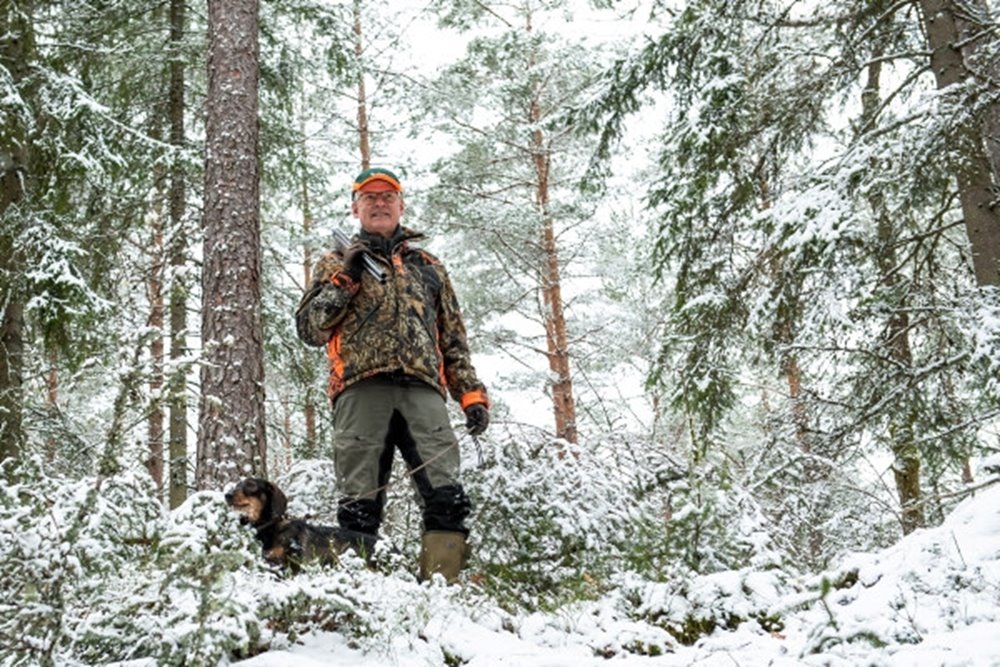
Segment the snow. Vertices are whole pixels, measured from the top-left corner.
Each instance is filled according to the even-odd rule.
[[[43,597],[3,611],[4,633],[14,611],[23,616],[21,650],[67,632],[75,640],[59,644],[55,664],[110,664],[122,667],[151,667],[184,657],[188,664],[235,664],[247,667],[335,664],[350,667],[444,667],[461,664],[471,667],[710,666],[987,666],[1000,664],[1000,489],[994,478],[956,507],[939,527],[919,530],[878,552],[849,554],[827,572],[801,574],[759,564],[704,575],[651,580],[625,568],[592,577],[596,596],[566,596],[563,602],[531,611],[505,603],[483,585],[474,567],[457,586],[414,580],[410,555],[401,554],[396,565],[370,571],[359,558],[347,557],[333,567],[310,566],[296,576],[283,576],[262,565],[251,531],[239,525],[218,492],[198,492],[173,513],[160,513],[146,497],[149,480],[127,475],[106,479],[97,495],[90,480],[44,495],[57,503],[44,511],[49,522],[32,521],[35,504],[24,500],[27,487],[0,488],[0,507],[6,507],[0,546],[14,557],[2,566],[18,581],[28,573],[42,573],[65,592],[54,609]],[[158,562],[128,560],[121,543],[150,533],[162,524]],[[31,624],[50,616],[59,618],[58,634],[40,636]],[[241,660],[226,658],[231,648],[250,645],[265,652]],[[0,664],[25,664],[25,656],[0,647]],[[120,656],[117,662],[86,659],[80,648]],[[96,568],[110,567],[103,582],[87,581]],[[81,519],[92,524],[75,540],[73,522]],[[122,506],[139,515],[123,526]],[[98,507],[90,517],[79,512],[96,500]]]
[[[610,664],[621,665],[788,665],[984,666],[1000,664],[1000,487],[993,486],[960,505],[940,527],[915,532],[883,552],[851,555],[838,569],[819,578],[857,571],[854,585],[831,589],[824,605],[818,580],[785,580],[767,572],[724,572],[689,581],[687,598],[678,597],[672,584],[622,580],[622,586],[599,600],[519,617],[502,611],[476,595],[470,583],[464,590],[384,578],[380,589],[386,609],[398,605],[400,596],[419,602],[411,608],[421,617],[409,634],[390,629],[391,641],[360,649],[336,632],[313,632],[302,636],[293,644],[238,663],[247,667],[334,664],[356,667],[463,664],[472,667],[573,667]],[[733,630],[717,629],[691,646],[680,645],[649,619],[713,605],[746,617],[759,608],[783,612],[784,630],[766,630],[756,621],[746,621]],[[625,600],[639,593],[641,602],[629,619]],[[642,647],[663,647],[663,654],[644,655]]]
[[[285,667],[293,664],[297,667],[324,667],[333,664],[343,667],[361,667],[372,664],[369,658],[349,647],[347,641],[338,635],[327,633],[310,633],[301,638],[301,643],[293,650],[282,650],[270,652],[240,664],[255,665],[262,667]]]

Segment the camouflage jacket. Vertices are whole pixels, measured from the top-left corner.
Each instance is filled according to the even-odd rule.
[[[296,311],[297,334],[308,345],[326,347],[330,367],[329,394],[332,402],[346,387],[360,380],[380,374],[400,373],[414,377],[436,388],[444,395],[450,394],[464,408],[477,402],[489,406],[487,394],[472,365],[464,326],[455,294],[443,264],[428,252],[411,246],[410,241],[424,238],[422,234],[400,226],[391,240],[363,232],[354,238],[369,246],[371,256],[384,265],[388,280],[381,284],[365,271],[358,283],[345,271],[340,252],[328,252],[317,261],[313,274],[313,284],[303,297]]]

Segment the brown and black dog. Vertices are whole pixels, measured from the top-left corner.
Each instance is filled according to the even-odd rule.
[[[241,517],[241,522],[255,527],[257,539],[261,542],[264,558],[270,563],[297,571],[304,562],[315,561],[325,564],[336,562],[338,556],[350,547],[360,554],[370,556],[373,552],[375,537],[335,527],[311,524],[303,520],[286,517],[287,498],[280,488],[266,480],[258,478],[246,478],[225,494],[225,500]]]

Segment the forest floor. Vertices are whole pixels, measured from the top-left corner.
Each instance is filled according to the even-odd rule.
[[[469,583],[462,587],[415,583],[402,577],[372,575],[365,584],[379,590],[367,593],[384,601],[384,617],[372,625],[371,636],[360,642],[334,631],[317,631],[273,644],[272,650],[238,663],[243,667],[261,667],[338,665],[342,667],[431,667],[579,667],[589,665],[723,667],[765,665],[788,667],[803,665],[846,666],[1000,666],[1000,486],[993,485],[962,503],[940,527],[918,531],[879,553],[851,555],[834,571],[806,578],[790,586],[775,587],[766,573],[727,573],[693,583],[733,608],[735,598],[745,596],[750,607],[764,605],[783,619],[781,630],[766,629],[754,620],[741,623],[734,629],[716,629],[690,645],[681,645],[655,621],[691,602],[673,598],[668,584],[626,582],[597,601],[578,602],[546,613],[508,614]],[[822,586],[822,579],[847,581],[844,585]]]

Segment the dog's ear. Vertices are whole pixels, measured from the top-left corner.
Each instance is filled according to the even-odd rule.
[[[271,483],[267,483],[270,501],[272,516],[276,517],[280,517],[285,515],[287,507],[287,499],[283,492],[275,485]]]

